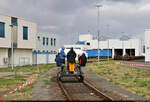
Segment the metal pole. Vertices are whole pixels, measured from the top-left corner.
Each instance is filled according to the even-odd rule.
[[[124,59],[124,42],[122,38],[122,46],[123,52],[122,55]],[[124,34],[124,32],[121,33]]]
[[[122,43],[123,51],[123,57],[124,55],[124,41],[122,39]]]
[[[11,67],[13,71],[14,67],[14,58],[13,51],[14,53],[13,48],[13,25],[10,25],[11,29]]]
[[[108,46],[107,55],[108,61],[109,59],[109,38],[108,40]],[[108,29],[108,35],[109,33],[109,24],[107,25]]]
[[[122,60],[124,60],[124,50],[123,39],[122,41],[122,50],[123,48],[122,55]]]
[[[143,49],[142,40],[141,41],[141,50],[140,57],[143,52]]]
[[[131,40],[130,43],[130,48],[131,46],[130,51],[130,56],[133,56],[131,55],[132,43],[132,39],[129,40]]]
[[[98,38],[97,37],[98,41],[98,63],[100,63],[100,54],[99,41],[100,30],[99,29],[99,15],[100,17],[99,11],[99,7],[102,7],[102,5],[98,4],[96,6],[98,9],[98,13],[97,22],[97,26]]]
[[[109,38],[108,40],[108,61],[109,59]]]

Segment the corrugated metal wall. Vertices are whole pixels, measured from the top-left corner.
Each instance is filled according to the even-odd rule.
[[[111,50],[103,49],[105,50],[100,50],[100,56],[104,57],[111,56],[112,56],[112,51]],[[98,55],[98,50],[96,49],[92,49],[94,50],[86,50],[86,53],[88,53],[88,57],[97,57]]]

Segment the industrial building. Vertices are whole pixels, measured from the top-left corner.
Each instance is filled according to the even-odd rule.
[[[145,60],[146,62],[150,62],[150,29],[145,29]]]
[[[23,65],[27,65],[32,64],[33,61],[32,56],[32,49],[35,49],[36,47],[36,41],[35,37],[37,33],[37,24],[34,22],[22,19],[15,17],[8,16],[6,15],[0,14],[0,67],[6,67],[10,65],[11,65],[11,59],[12,55],[11,50],[12,52],[11,47],[12,47],[11,44],[13,44],[13,60],[14,66]]]
[[[38,33],[36,36],[36,47],[33,51],[33,57],[34,61],[33,64],[44,64],[55,63],[55,57],[57,53],[59,45],[59,37],[55,34],[54,34]]]
[[[133,56],[141,56],[142,54],[142,47],[141,40],[139,39],[129,39],[125,40],[115,39],[108,39],[104,40],[100,40],[99,42],[100,56],[101,57],[109,57],[114,58],[114,56],[122,56],[126,55]],[[91,34],[80,34],[79,37],[79,41],[75,44],[79,45],[84,48],[84,49],[88,55],[88,57],[97,57],[98,55],[98,41],[97,39],[93,39],[93,35]]]

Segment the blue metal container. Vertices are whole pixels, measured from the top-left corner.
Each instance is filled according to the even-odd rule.
[[[97,49],[94,49],[90,50],[86,50],[86,52],[88,55],[88,57],[98,57],[98,50]],[[103,49],[105,50],[100,50],[100,56],[103,57],[111,56],[111,50]]]

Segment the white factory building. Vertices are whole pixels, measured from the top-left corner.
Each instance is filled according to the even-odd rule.
[[[36,41],[35,37],[37,33],[37,24],[34,22],[26,20],[19,18],[9,16],[1,14],[0,15],[0,67],[6,67],[10,65],[11,63],[11,55],[12,57],[11,50],[11,40],[13,43],[14,49],[13,53],[14,57],[14,66],[23,65],[27,65],[32,64],[33,60],[32,55],[32,49],[35,49],[36,47]]]
[[[57,53],[59,46],[59,37],[55,34],[39,33],[36,35],[36,47],[33,51],[33,57],[34,61],[33,64],[46,64],[55,63],[55,57]]]
[[[99,41],[100,57],[105,57],[110,56],[108,57],[114,58],[114,56],[123,56],[127,54],[130,56],[141,56],[142,54],[142,44],[140,39],[128,39],[124,40],[116,39],[107,39],[105,40],[101,40]],[[97,39],[93,39],[93,35],[91,34],[80,34],[79,37],[79,41],[75,44],[82,46],[80,47],[84,47],[84,50],[88,53],[88,57],[97,57],[98,55],[98,50],[97,52],[98,46],[98,41]]]
[[[150,29],[145,29],[145,60],[146,62],[150,62]]]

